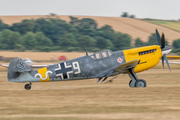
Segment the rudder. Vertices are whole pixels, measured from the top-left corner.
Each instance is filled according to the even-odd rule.
[[[32,68],[28,65],[20,58],[16,59],[15,59],[10,62],[8,69],[8,76],[7,74],[8,78],[8,81],[13,82],[19,82],[19,78],[18,80],[19,75],[23,72],[27,72],[32,70]]]

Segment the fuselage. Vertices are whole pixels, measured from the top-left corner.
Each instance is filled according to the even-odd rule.
[[[113,69],[118,66],[126,63],[133,60],[139,60],[139,64],[135,67],[134,71],[135,73],[150,69],[151,68],[155,66],[159,63],[159,60],[162,56],[162,52],[160,46],[156,45],[152,45],[154,46],[148,46],[125,50],[120,51],[112,52],[109,50],[97,52],[87,56],[85,56],[70,60],[60,63],[47,67],[37,70],[32,70],[28,72],[20,73],[18,77],[18,78],[8,81],[15,82],[43,82],[56,81],[69,80],[88,79],[93,78],[97,78],[106,74],[107,74],[108,70]],[[112,75],[116,75],[117,73],[112,72]],[[120,73],[122,72],[118,73],[118,74],[122,74]],[[124,74],[123,70],[122,73]]]

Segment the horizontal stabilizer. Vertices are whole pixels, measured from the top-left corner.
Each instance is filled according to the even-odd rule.
[[[0,66],[8,68],[9,66],[10,65],[0,64]]]

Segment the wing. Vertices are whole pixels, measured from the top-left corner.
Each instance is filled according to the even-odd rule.
[[[51,65],[55,65],[53,64],[47,64],[43,65],[30,65],[31,68],[39,68],[46,67]],[[8,68],[9,66],[10,65],[0,64],[0,66]]]
[[[180,62],[168,62],[171,64],[180,64]],[[164,63],[166,63],[165,60]],[[160,62],[162,62],[161,60]]]
[[[126,63],[118,66],[119,67],[114,68],[113,71],[112,75],[114,75],[122,73],[128,73],[130,68],[131,69],[132,69],[136,67],[140,60],[138,58],[137,60],[133,60]]]
[[[168,59],[176,60],[180,59],[180,56],[167,56]],[[180,64],[180,62],[168,62],[171,64]],[[161,60],[160,62],[162,62]]]
[[[0,66],[8,68],[9,66],[10,65],[0,64]]]
[[[31,68],[40,68],[50,66],[55,64],[46,64],[44,65],[30,65]]]
[[[171,64],[180,64],[180,62],[168,62]]]
[[[134,69],[136,67],[140,60],[134,60],[130,61],[124,64],[122,64],[113,68],[112,70],[112,68],[104,72],[97,76],[99,79],[98,78],[97,83],[104,77],[105,78],[101,81],[104,82],[109,76],[113,76],[121,73],[128,73],[130,69]]]
[[[180,56],[167,56],[168,59],[180,59]]]

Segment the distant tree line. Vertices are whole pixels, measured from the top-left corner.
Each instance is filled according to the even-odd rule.
[[[106,49],[110,49],[114,51],[121,50],[134,47],[131,44],[132,39],[130,35],[119,32],[114,31],[111,26],[105,25],[101,27],[97,27],[97,24],[95,20],[88,18],[79,19],[75,17],[70,16],[70,20],[69,22],[56,18],[41,18],[34,20],[35,19],[28,20],[24,20],[21,22],[10,25],[4,24],[0,19],[0,50],[10,50],[23,51],[27,50],[44,51],[55,51],[59,50],[68,51],[84,51],[84,46],[86,45],[89,51],[94,52]],[[148,42],[143,42],[139,37],[135,41],[135,47],[140,47],[143,46],[157,44],[156,36],[155,34],[151,34]],[[176,45],[179,45],[178,47],[174,46],[174,48],[178,48],[180,46],[180,40],[175,40],[177,41]]]
[[[178,53],[176,54],[180,55],[180,38],[175,40],[174,40],[173,44],[173,48],[175,48],[171,51],[174,53]]]
[[[111,26],[107,25],[98,28],[95,20],[88,18],[79,19],[75,17],[70,16],[70,21],[69,23],[60,19],[54,18],[41,18],[34,20],[23,20],[22,22],[18,23],[13,23],[15,24],[8,26],[10,25],[5,24],[0,21],[0,49],[3,50],[18,50],[22,51],[27,50],[50,51],[60,50],[69,51],[84,51],[84,46],[86,45],[87,46],[89,51],[97,51],[106,49],[117,50],[123,49],[132,47],[131,46],[131,42],[132,38],[129,35],[114,31]]]
[[[123,12],[121,16],[122,17],[124,17],[135,18],[135,15],[129,15],[129,13],[127,12]]]
[[[151,45],[158,45],[157,38],[156,39],[156,34],[154,33],[150,35],[148,41],[149,42],[144,42],[139,38],[138,37],[135,41],[135,47],[139,47]],[[173,48],[172,53],[178,53],[176,54],[180,55],[180,38],[175,40],[174,39],[172,46]],[[168,45],[168,41],[166,39],[165,41],[165,45]]]
[[[152,33],[149,37],[147,42],[143,42],[140,38],[137,38],[135,41],[135,47],[139,47],[153,45],[158,45],[158,43],[157,38],[155,33]],[[165,45],[168,45],[168,41],[166,39],[165,41]]]

